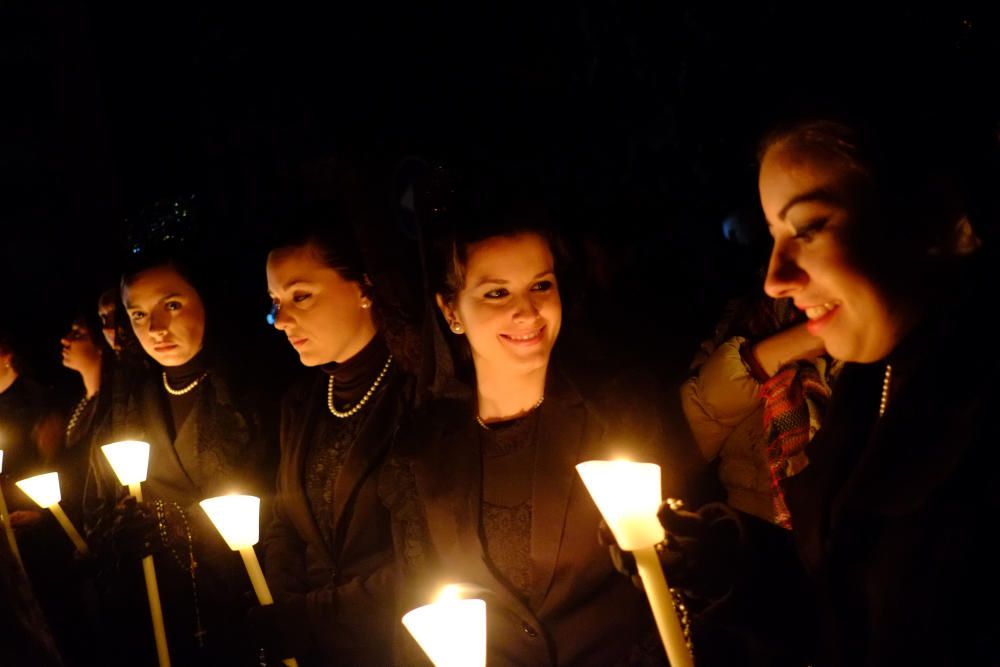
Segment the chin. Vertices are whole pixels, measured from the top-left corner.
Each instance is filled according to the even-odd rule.
[[[299,353],[300,362],[303,366],[308,367],[314,367],[322,365],[324,362],[313,355],[308,353]]]

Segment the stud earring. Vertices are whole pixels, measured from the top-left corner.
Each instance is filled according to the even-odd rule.
[[[456,334],[460,334],[464,332],[464,328],[462,324],[457,321],[451,322],[451,330]]]
[[[363,309],[369,309],[371,305],[371,303],[366,301],[367,302],[362,302],[361,307]]]

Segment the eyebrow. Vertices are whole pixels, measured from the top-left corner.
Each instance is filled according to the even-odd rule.
[[[509,283],[510,281],[505,279],[486,276],[479,280],[473,287],[475,289],[487,284],[499,284],[504,285]],[[531,280],[535,280],[548,275],[554,275],[554,269],[548,269],[533,276]]]
[[[157,304],[170,299],[185,296],[182,294],[177,292],[173,292],[166,295],[157,300]],[[141,307],[130,302],[127,302],[124,304],[126,309],[132,309],[139,308]]]
[[[818,188],[798,195],[789,200],[778,212],[778,219],[783,221],[787,213],[791,208],[800,203],[817,202],[831,204],[835,204],[839,203],[838,198],[826,188]]]
[[[303,278],[293,278],[285,283],[281,286],[281,290],[285,291],[300,284],[312,285],[314,281],[310,281]],[[268,293],[273,295],[272,291],[268,289]]]

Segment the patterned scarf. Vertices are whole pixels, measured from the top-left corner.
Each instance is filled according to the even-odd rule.
[[[761,394],[764,404],[764,431],[767,438],[767,454],[777,523],[787,529],[792,527],[791,518],[780,484],[782,480],[799,473],[809,464],[805,448],[820,427],[821,419],[830,396],[830,389],[824,377],[825,360],[819,360],[817,365],[807,361],[800,361],[784,366],[761,386]]]

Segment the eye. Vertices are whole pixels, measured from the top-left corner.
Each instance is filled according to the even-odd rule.
[[[133,322],[137,322],[142,320],[146,317],[146,313],[142,311],[132,311],[128,314]]]
[[[498,288],[488,292],[484,294],[484,297],[488,299],[500,299],[505,297],[509,295],[509,291],[505,288]]]
[[[312,294],[310,293],[298,293],[293,296],[293,303],[301,303],[311,298]]]
[[[181,302],[177,301],[170,301],[164,304],[167,311],[174,311],[181,310],[182,306]]]
[[[549,280],[543,280],[534,284],[531,289],[534,291],[538,291],[545,292],[550,291],[554,286],[553,281]]]
[[[823,230],[827,222],[827,218],[821,218],[814,220],[801,227],[797,227],[794,237],[795,239],[807,242],[812,241],[816,234]]]

